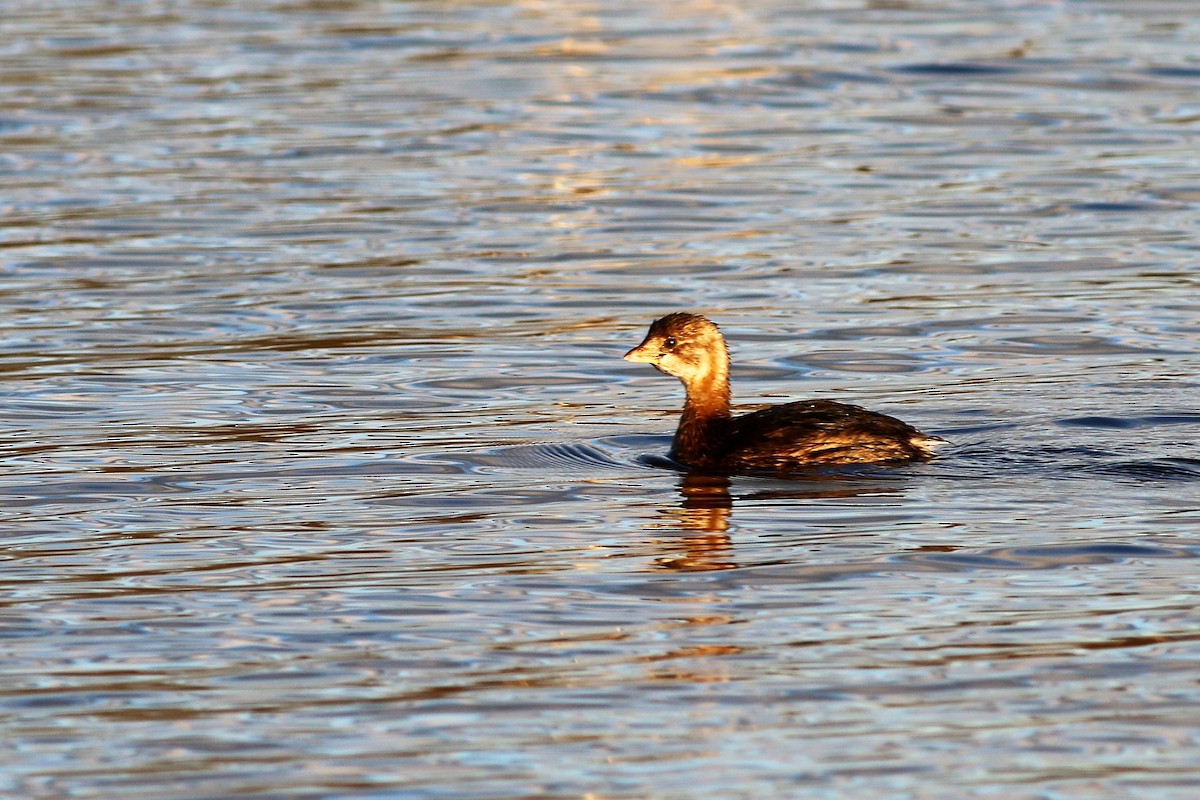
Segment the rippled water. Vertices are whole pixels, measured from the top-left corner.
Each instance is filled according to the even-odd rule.
[[[1200,570],[1200,273],[1198,269],[1200,18],[1179,2],[606,2],[14,2],[0,20],[0,374],[4,395],[0,795],[37,798],[286,798],[1195,797],[1200,788]],[[675,381],[619,359],[656,315],[683,308],[711,313],[731,338],[739,402],[834,396],[892,413],[955,442],[944,458],[922,466],[833,471],[794,481],[683,476],[662,465],[681,396]]]

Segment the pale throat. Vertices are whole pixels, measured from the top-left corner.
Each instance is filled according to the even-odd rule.
[[[697,366],[695,372],[684,381],[686,392],[684,414],[701,417],[726,417],[730,415],[729,359],[724,352],[709,352]]]

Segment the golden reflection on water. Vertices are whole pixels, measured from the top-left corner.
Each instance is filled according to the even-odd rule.
[[[682,532],[678,540],[663,540],[659,543],[683,550],[682,554],[658,557],[655,561],[656,568],[681,571],[704,571],[736,568],[737,564],[733,559],[733,545],[727,533],[733,502],[729,492],[729,477],[690,472],[683,476],[679,489],[683,499],[679,506],[660,510],[663,519],[654,526]]]
[[[685,571],[701,571],[733,569],[740,565],[734,556],[735,546],[729,532],[733,526],[735,501],[731,491],[731,478],[725,475],[689,471],[682,476],[678,486],[681,502],[671,507],[660,509],[652,527],[680,532],[677,538],[660,540],[659,544],[684,551],[680,555],[662,556],[655,560],[656,568]],[[827,474],[816,473],[792,478],[796,488],[788,488],[785,481],[772,481],[772,487],[750,492],[742,499],[756,503],[791,500],[810,502],[868,496],[901,495],[901,488],[876,481],[861,481],[834,472]]]

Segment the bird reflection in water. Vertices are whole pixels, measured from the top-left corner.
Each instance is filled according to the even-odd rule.
[[[655,526],[680,531],[680,538],[658,542],[678,552],[655,558],[655,568],[679,571],[709,571],[731,569],[739,566],[734,556],[734,545],[728,533],[731,524],[734,502],[730,489],[730,476],[691,470],[683,476],[679,486],[682,501],[679,505],[658,510],[663,519]],[[904,487],[875,480],[857,481],[846,475],[813,474],[800,481],[794,475],[789,487],[750,492],[739,496],[742,501],[793,499],[800,501],[902,493]]]
[[[737,564],[732,560],[733,548],[727,532],[733,501],[729,491],[730,479],[724,475],[689,472],[682,479],[679,489],[684,501],[677,507],[662,509],[661,513],[671,521],[661,525],[678,529],[685,534],[678,542],[684,552],[678,555],[664,556],[655,560],[658,568],[682,571],[705,571],[735,568]]]

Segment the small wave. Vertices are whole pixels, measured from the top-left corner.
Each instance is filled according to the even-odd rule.
[[[904,74],[934,76],[960,76],[999,75],[1012,74],[1018,71],[1012,64],[1006,63],[960,62],[935,62],[931,63],[921,63],[905,64],[893,67],[891,71]]]
[[[1195,425],[1200,424],[1200,414],[1186,413],[1161,414],[1127,417],[1093,416],[1086,416],[1060,419],[1055,421],[1057,425],[1067,427],[1090,427],[1114,429],[1130,429],[1142,427],[1154,427],[1166,425]]]
[[[1068,418],[1055,421],[1057,425],[1065,427],[1086,427],[1116,429],[1129,429],[1137,426],[1135,420],[1098,416],[1085,416],[1087,417]]]
[[[1088,470],[1094,474],[1111,475],[1139,480],[1176,480],[1191,481],[1200,480],[1200,459],[1179,457],[1126,461],[1097,465]]]
[[[598,469],[603,470],[637,468],[662,468],[654,455],[648,455],[646,451],[665,450],[669,437],[629,435],[579,442],[553,443],[535,443],[497,447],[476,452],[454,453],[453,460],[467,468],[542,469],[552,468],[560,472],[592,472]],[[668,468],[674,468],[674,463],[662,457]]]
[[[1164,558],[1183,557],[1191,554],[1183,550],[1152,545],[1115,542],[1100,542],[1065,545],[1055,545],[1027,546],[1012,548],[1008,551],[1015,557],[1041,559],[1049,557],[1056,559],[1085,557],[1086,558],[1100,557],[1106,560],[1118,560],[1132,558]]]
[[[926,553],[906,553],[890,560],[911,564],[919,564],[937,571],[970,571],[986,569],[1013,570],[1050,569],[1079,565],[1111,563],[1132,559],[1161,558],[1195,558],[1197,554],[1188,549],[1118,542],[1096,542],[1002,548],[983,551],[973,551]]]

